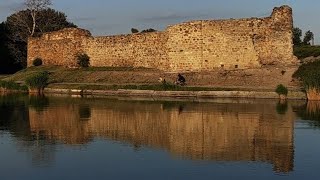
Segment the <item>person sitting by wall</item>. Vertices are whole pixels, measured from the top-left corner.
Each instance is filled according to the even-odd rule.
[[[183,77],[179,72],[178,77],[175,83],[177,85],[181,85],[182,86],[186,84],[186,80],[185,77]]]

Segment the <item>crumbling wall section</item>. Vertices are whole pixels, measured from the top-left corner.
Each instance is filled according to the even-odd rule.
[[[292,31],[293,24],[291,7],[284,6],[279,8],[275,8],[271,16],[266,18],[260,18],[220,20],[194,21],[171,26],[167,30],[169,38],[167,45],[169,50],[168,54],[170,61],[170,69],[174,71],[210,71],[219,68],[228,69],[239,69],[258,68],[264,65],[286,65],[295,63],[296,59],[293,54]]]
[[[259,55],[259,62],[264,65],[265,64],[269,65],[278,64],[282,65],[295,64],[297,63],[297,58],[293,54],[293,39],[292,41],[293,34],[292,30],[293,28],[293,24],[292,9],[287,6],[283,6],[278,8],[274,8],[273,12],[271,16],[263,19],[264,20],[259,20],[254,23],[253,30],[253,40],[256,50]]]

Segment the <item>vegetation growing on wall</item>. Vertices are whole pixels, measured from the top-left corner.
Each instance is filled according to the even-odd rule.
[[[158,31],[152,28],[150,28],[148,29],[142,30],[141,33],[147,33],[151,32],[155,32]]]
[[[131,33],[139,33],[139,30],[135,28],[131,28]]]
[[[285,97],[288,93],[288,89],[282,84],[279,84],[276,88],[276,90],[275,90],[278,95],[285,95]]]
[[[85,68],[89,67],[90,65],[90,58],[87,54],[83,53],[79,54],[77,54],[77,63],[80,67]]]

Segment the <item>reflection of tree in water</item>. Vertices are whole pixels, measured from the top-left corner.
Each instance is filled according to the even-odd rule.
[[[30,131],[29,116],[29,112],[27,107],[25,104],[26,96],[20,95],[8,95],[6,96],[0,96],[0,130],[4,130],[9,132],[15,137],[26,139],[30,138]]]
[[[176,101],[178,102],[172,101],[166,101],[162,103],[162,109],[165,110],[177,110],[180,115],[183,111],[186,105],[186,102],[180,102]]]
[[[38,112],[40,112],[44,110],[45,108],[49,106],[49,99],[46,97],[42,95],[33,95],[29,96],[29,106],[33,108]]]
[[[302,118],[301,119],[305,120],[309,120],[310,121],[310,125],[317,128],[320,128],[320,102],[316,101],[308,101],[305,105],[301,106],[294,107],[294,109],[298,116]]]
[[[91,109],[89,105],[85,104],[80,104],[79,107],[79,112],[80,120],[89,120],[91,116]]]
[[[54,159],[54,155],[55,147],[51,144],[55,143],[49,141],[45,138],[45,134],[39,135],[32,134],[30,128],[29,113],[29,109],[28,105],[30,101],[29,97],[24,95],[19,95],[15,94],[13,95],[0,96],[0,131],[4,131],[9,132],[16,141],[18,148],[24,151],[31,153],[32,161],[34,165],[50,165]],[[36,104],[43,104],[43,102],[37,103],[35,99],[32,99],[32,102]]]
[[[277,103],[276,107],[277,113],[282,115],[286,114],[286,113],[288,110],[288,102],[286,101],[281,100]]]

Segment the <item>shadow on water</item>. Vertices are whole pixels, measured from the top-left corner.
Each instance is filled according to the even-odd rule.
[[[200,160],[230,162],[240,162],[255,161],[273,164],[275,172],[289,172],[293,170],[294,164],[294,141],[293,137],[294,125],[294,115],[291,106],[288,102],[264,101],[237,101],[191,102],[122,101],[103,99],[44,97],[32,97],[24,96],[18,97],[2,96],[0,100],[0,113],[7,114],[0,118],[1,131],[6,131],[14,135],[23,147],[32,154],[33,159],[36,164],[49,164],[54,161],[57,144],[72,145],[87,145],[96,138],[108,141],[112,140],[131,145],[133,149],[137,151],[142,147],[165,150],[177,158],[193,160]]]

